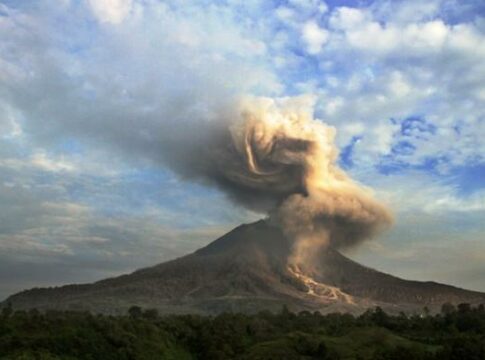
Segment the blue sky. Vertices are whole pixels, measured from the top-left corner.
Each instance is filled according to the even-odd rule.
[[[318,0],[252,1],[48,0],[44,1],[0,1],[0,265],[0,297],[31,286],[90,281],[166,260],[200,247],[240,223],[265,216],[235,206],[219,190],[183,176],[174,161],[171,145],[183,134],[192,133],[195,140],[204,136],[199,127],[226,98],[239,94],[279,97],[309,94],[316,98],[314,115],[337,129],[337,144],[341,151],[340,164],[357,180],[374,189],[376,195],[393,209],[397,222],[392,230],[348,255],[369,265],[408,278],[439,281],[485,291],[485,77],[485,6],[482,1],[435,0],[425,1],[322,1]]]

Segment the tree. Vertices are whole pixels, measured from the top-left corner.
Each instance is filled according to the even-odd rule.
[[[141,307],[137,306],[133,306],[129,308],[128,313],[130,317],[135,318],[140,318],[142,315],[142,311]]]
[[[468,303],[462,303],[458,305],[458,311],[461,313],[469,313],[471,310],[471,305]]]
[[[483,360],[485,357],[485,345],[477,339],[468,337],[462,337],[460,338],[453,339],[451,343],[447,346],[445,350],[438,354],[438,359],[461,360]]]
[[[449,303],[444,303],[441,308],[441,313],[444,315],[449,315],[455,312],[456,310],[455,306],[453,304]]]
[[[158,310],[153,308],[154,309],[148,309],[143,312],[143,317],[147,319],[153,320],[158,318],[159,314],[158,315]]]
[[[372,320],[376,325],[381,326],[385,326],[387,325],[389,321],[389,317],[388,316],[381,307],[377,306],[371,316]]]
[[[328,350],[326,345],[324,341],[321,341],[318,345],[315,355],[317,358],[322,359],[326,359],[328,354]]]
[[[2,317],[7,318],[12,315],[13,311],[12,305],[9,301],[6,306],[2,308]]]

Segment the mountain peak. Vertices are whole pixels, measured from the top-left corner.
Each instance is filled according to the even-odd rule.
[[[221,237],[195,252],[195,254],[202,255],[212,255],[220,253],[232,252],[245,253],[252,250],[258,250],[264,252],[268,255],[282,259],[286,258],[289,254],[291,250],[291,243],[284,235],[281,229],[266,220],[260,220],[253,223],[240,225]]]
[[[84,285],[70,285],[56,288],[28,290],[14,295],[6,300],[16,308],[87,310],[106,313],[123,313],[132,305],[155,308],[164,313],[218,313],[224,311],[254,312],[265,309],[278,311],[284,304],[294,310],[345,311],[360,312],[369,307],[378,305],[390,311],[412,311],[423,307],[438,308],[445,302],[458,303],[485,303],[485,294],[435,283],[404,280],[361,265],[347,258],[332,248],[319,251],[316,256],[316,263],[307,269],[288,265],[288,258],[292,250],[292,244],[279,228],[263,220],[257,222],[239,226],[208,245],[189,255],[129,274]]]

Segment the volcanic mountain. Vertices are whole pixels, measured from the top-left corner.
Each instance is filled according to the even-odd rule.
[[[87,310],[111,314],[124,313],[132,304],[148,308],[156,308],[163,313],[218,313],[224,311],[256,312],[264,309],[274,311],[280,310],[284,304],[294,311],[305,310],[325,312],[337,311],[360,312],[367,308],[378,305],[391,312],[420,310],[425,306],[435,310],[444,303],[485,303],[485,293],[475,292],[433,282],[408,281],[368,268],[349,259],[334,249],[327,248],[318,252],[314,266],[303,269],[289,266],[287,261],[293,246],[279,228],[262,220],[255,223],[239,226],[217,240],[189,255],[129,274],[89,284],[27,290],[9,297],[4,303],[11,303],[15,309],[37,308],[42,310],[51,309]]]

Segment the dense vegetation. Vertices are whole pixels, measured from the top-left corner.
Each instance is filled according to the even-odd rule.
[[[465,303],[456,307],[446,303],[440,314],[430,315],[425,309],[421,315],[407,316],[403,314],[391,317],[379,308],[372,309],[357,317],[348,314],[292,313],[285,308],[278,314],[263,312],[256,315],[227,314],[211,317],[187,315],[159,316],[156,310],[143,310],[138,307],[132,307],[126,316],[117,317],[71,312],[12,311],[9,307],[4,308],[0,317],[0,359],[208,359],[212,360],[225,359],[396,359],[485,360],[485,311],[483,305],[474,308]]]

